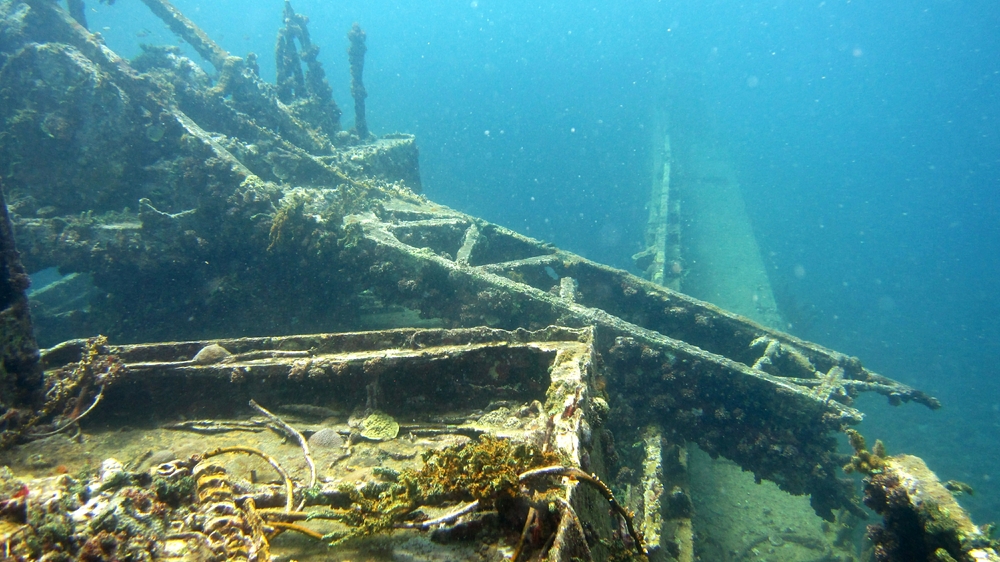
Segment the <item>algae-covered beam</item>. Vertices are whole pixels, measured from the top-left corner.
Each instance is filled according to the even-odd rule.
[[[426,316],[439,318],[456,327],[494,321],[500,327],[554,324],[597,327],[597,348],[610,367],[608,382],[638,416],[634,423],[662,423],[682,438],[695,442],[710,453],[724,455],[760,477],[774,481],[791,494],[811,494],[816,511],[827,518],[835,508],[853,506],[850,488],[837,478],[840,464],[833,435],[844,425],[857,424],[862,413],[839,402],[819,400],[814,394],[783,379],[621,319],[601,309],[587,307],[550,293],[471,266],[464,266],[426,249],[404,245],[392,234],[390,226],[371,215],[349,217],[349,222],[361,227],[371,245],[362,250],[376,262],[370,267],[372,287],[383,299],[421,310]],[[496,227],[479,225],[481,234]],[[500,240],[493,240],[493,251],[499,251]]]
[[[873,391],[886,396],[893,405],[912,401],[937,410],[941,403],[932,396],[866,369],[858,359],[769,328],[713,305],[608,266],[598,264],[494,225],[487,225],[469,248],[463,245],[461,263],[473,265],[482,271],[519,281],[541,291],[549,291],[565,277],[572,277],[577,283],[578,302],[587,307],[601,310],[634,324],[743,364],[755,370],[791,379],[815,379],[808,387],[829,386],[831,369],[837,367],[844,370],[838,378],[844,383],[829,397],[849,405],[858,391]]]
[[[452,406],[477,403],[482,407],[494,400],[546,401],[545,388],[549,380],[572,397],[579,388],[582,401],[587,397],[577,369],[587,367],[592,347],[593,331],[552,327],[536,331],[508,331],[480,328],[465,330],[403,329],[368,332],[300,335],[107,346],[107,353],[123,365],[122,383],[110,388],[106,401],[112,405],[143,403],[143,416],[156,412],[169,419],[180,404],[188,404],[207,394],[214,396],[211,407],[199,415],[241,414],[250,398],[279,404],[304,391],[322,394],[325,406],[349,409],[366,402],[366,385],[375,369],[385,369],[379,391],[385,403],[397,406],[419,389]],[[79,363],[88,351],[87,340],[73,340],[44,351],[41,363],[49,370]],[[565,440],[570,426],[580,420],[572,415],[558,418],[551,437],[553,442],[579,460],[579,446]],[[479,434],[489,427],[435,423],[422,428],[406,426],[404,431],[432,435],[437,431]],[[518,367],[500,382],[489,375],[498,362]],[[545,406],[553,414],[565,412],[562,400],[553,400]],[[322,417],[335,415],[327,410]],[[558,358],[555,367],[548,368]]]
[[[383,219],[375,213],[347,217],[347,230],[360,229],[369,243],[361,250],[370,262],[368,283],[382,299],[415,309],[455,327],[485,324],[507,328],[552,324],[596,327],[597,347],[608,368],[608,386],[634,417],[622,422],[626,427],[654,423],[714,454],[723,455],[793,494],[811,493],[814,509],[826,518],[837,508],[855,509],[850,484],[838,478],[841,462],[834,437],[844,426],[858,423],[863,415],[848,404],[858,391],[875,391],[936,405],[936,401],[906,386],[865,371],[858,360],[767,329],[748,320],[622,272],[555,249],[502,228],[440,207],[408,208],[402,214],[387,203]],[[771,369],[754,368],[753,357],[764,355],[773,341]],[[408,226],[411,221],[424,229],[417,237]],[[417,247],[401,242],[396,233],[423,246]],[[572,276],[573,298],[564,290]],[[434,229],[448,231],[438,238]],[[506,271],[502,264],[518,264]],[[461,223],[468,225],[462,237]]]
[[[887,395],[892,403],[914,401],[935,409],[941,405],[934,397],[865,369],[858,359],[762,326],[750,320],[707,303],[636,277],[626,272],[596,263],[492,224],[440,207],[427,207],[418,214],[412,209],[408,220],[383,221],[375,216],[358,217],[359,224],[365,224],[377,239],[390,245],[400,244],[404,252],[415,250],[400,241],[410,238],[424,240],[439,257],[445,253],[455,252],[455,262],[445,259],[444,265],[485,280],[512,295],[525,295],[536,304],[526,305],[530,311],[537,306],[556,311],[548,314],[557,318],[571,313],[561,308],[576,305],[571,315],[584,317],[601,313],[614,322],[683,343],[740,364],[741,368],[780,377],[804,391],[817,394],[822,389],[829,391],[823,399],[832,397],[848,406],[856,391],[872,391]],[[568,303],[557,296],[564,277],[570,277],[576,282],[575,303]],[[439,244],[430,243],[436,233],[465,226],[465,237],[449,242],[452,237],[442,236]],[[524,310],[519,315],[498,321],[516,323],[528,318]],[[838,381],[850,392],[842,396],[831,386]],[[456,250],[447,250],[448,245],[461,246]],[[390,204],[387,215],[393,212]]]
[[[365,99],[367,95],[363,82],[364,59],[366,51],[366,34],[356,22],[349,33],[348,38],[350,42],[349,52],[350,71],[352,80],[351,89],[355,104],[355,131],[362,140],[366,139],[369,133],[367,125],[365,110]]]
[[[145,5],[156,15],[176,34],[191,45],[196,51],[213,65],[217,71],[222,72],[225,66],[229,53],[216,43],[202,30],[167,0],[142,0]]]

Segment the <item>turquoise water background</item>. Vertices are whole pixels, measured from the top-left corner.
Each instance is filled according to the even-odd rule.
[[[630,255],[642,248],[654,107],[703,108],[712,137],[725,146],[734,164],[774,289],[799,312],[790,332],[861,358],[868,367],[939,396],[945,407],[936,413],[914,405],[891,409],[879,398],[866,398],[859,404],[870,416],[861,429],[870,439],[882,438],[890,451],[922,455],[942,478],[968,481],[978,493],[962,500],[979,523],[1000,519],[1000,70],[1000,4],[982,0],[703,2],[491,1],[300,1],[293,4],[296,11],[311,17],[310,31],[349,127],[352,113],[346,52],[348,28],[356,21],[367,31],[366,85],[369,128],[377,135],[399,130],[417,134],[425,192],[430,198],[611,265],[631,269]],[[234,55],[258,52],[263,77],[274,80],[273,42],[281,20],[281,1],[178,0],[174,3]],[[135,56],[139,43],[177,43],[176,38],[137,1],[123,0],[111,6],[88,2],[90,24],[119,54]]]

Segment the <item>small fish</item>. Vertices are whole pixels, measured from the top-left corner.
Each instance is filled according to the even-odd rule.
[[[146,127],[146,135],[148,139],[152,142],[158,142],[163,139],[166,131],[165,127],[159,124],[151,124]]]
[[[145,28],[143,28],[143,29],[135,33],[135,36],[139,38],[143,38],[147,37],[151,35],[151,31]]]

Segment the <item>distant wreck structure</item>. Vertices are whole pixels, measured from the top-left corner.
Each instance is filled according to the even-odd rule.
[[[924,550],[943,560],[997,560],[995,545],[954,503],[942,504],[931,527],[889,517],[922,501],[925,484],[939,498],[940,483],[926,474],[908,481],[911,459],[838,448],[838,438],[864,416],[852,403],[864,391],[937,409],[936,398],[866,369],[858,359],[806,342],[689,296],[429,201],[421,193],[417,146],[412,135],[367,132],[360,65],[357,72],[355,135],[345,130],[305,24],[286,1],[277,43],[278,84],[262,81],[253,55],[232,56],[165,0],[143,2],[212,66],[213,74],[172,47],[152,47],[127,62],[85,29],[81,2],[2,0],[0,4],[0,175],[10,227],[0,229],[7,284],[3,287],[4,369],[22,359],[27,376],[0,373],[0,538],[10,559],[248,560],[391,557],[419,560],[696,560],[699,496],[692,491],[691,452],[724,458],[794,496],[808,495],[814,513],[831,523],[813,536],[788,525],[752,536],[741,559],[765,547],[778,559],[862,559],[850,536],[865,516],[856,482],[845,477],[843,466],[865,466],[867,503],[888,518],[866,548],[880,560],[904,560],[900,541],[937,533]],[[673,254],[656,248],[640,259],[666,279]],[[37,281],[27,294],[26,272]]]

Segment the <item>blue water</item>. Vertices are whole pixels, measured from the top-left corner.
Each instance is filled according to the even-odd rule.
[[[1000,518],[1000,294],[1000,4],[990,1],[653,2],[521,1],[407,2],[298,0],[293,8],[311,18],[310,30],[349,127],[352,113],[346,53],[348,28],[357,20],[368,33],[365,75],[369,126],[376,135],[399,130],[417,134],[425,192],[430,198],[600,261],[629,269],[631,254],[641,249],[649,186],[652,109],[660,104],[682,109],[697,101],[737,169],[751,218],[775,288],[806,311],[810,321],[790,328],[799,335],[861,358],[868,367],[939,396],[946,406],[937,413],[912,404],[894,409],[873,398],[860,402],[869,416],[861,431],[886,441],[890,453],[910,452],[923,456],[942,478],[968,481],[979,493],[963,500],[979,523]],[[233,54],[259,53],[263,76],[273,80],[273,47],[282,5],[281,1],[174,2]],[[177,42],[138,2],[122,2],[110,7],[91,2],[90,24],[120,53],[134,56],[139,42]]]

